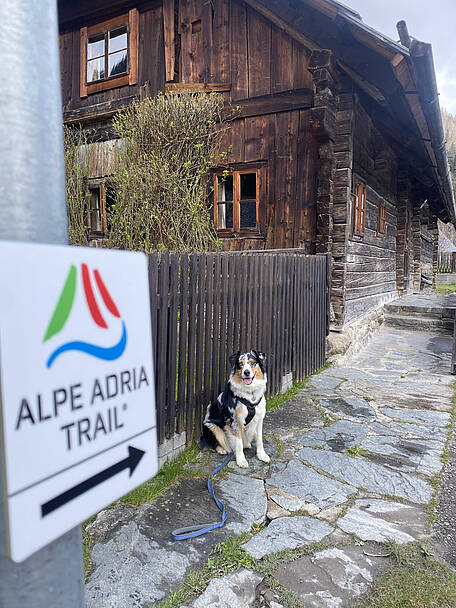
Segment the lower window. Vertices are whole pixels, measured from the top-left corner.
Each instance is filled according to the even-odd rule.
[[[246,233],[259,231],[259,201],[260,179],[259,170],[253,171],[239,171],[225,172],[215,175],[214,196],[214,221],[218,233]]]
[[[89,185],[89,194],[87,206],[86,224],[89,233],[89,237],[103,237],[106,233],[109,226],[109,219],[111,208],[115,201],[112,187],[108,184],[103,183]]]

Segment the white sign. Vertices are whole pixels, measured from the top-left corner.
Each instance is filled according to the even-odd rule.
[[[146,258],[143,254],[96,249],[6,242],[0,242],[0,348],[1,420],[10,557],[19,562],[156,474],[158,469],[150,310]]]

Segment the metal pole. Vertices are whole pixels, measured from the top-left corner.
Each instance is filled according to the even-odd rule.
[[[56,0],[1,0],[0,6],[0,239],[62,244],[67,244],[67,229],[65,195],[57,13]],[[81,530],[76,528],[20,564],[11,563],[6,552],[6,537],[2,482],[0,477],[0,608],[81,608],[83,604],[83,576]]]

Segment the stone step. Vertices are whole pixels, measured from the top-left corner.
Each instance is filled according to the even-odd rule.
[[[385,315],[385,325],[399,328],[416,330],[421,331],[436,331],[449,334],[453,334],[454,324],[454,319],[444,319],[420,315],[391,314],[387,312]]]
[[[398,303],[389,303],[385,305],[385,312],[388,314],[397,314],[411,316],[423,316],[435,318],[454,319],[455,313],[455,308],[440,306],[429,306],[429,307],[417,305],[407,304],[402,305]]]

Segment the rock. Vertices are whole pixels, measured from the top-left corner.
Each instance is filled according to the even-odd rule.
[[[341,506],[333,506],[335,507],[330,507],[323,510],[317,515],[317,518],[333,523],[339,518],[345,507]]]
[[[445,427],[450,421],[450,414],[446,412],[420,410],[405,408],[400,408],[382,407],[380,410],[382,414],[394,419],[397,419],[402,421],[440,427]]]
[[[321,508],[342,503],[346,501],[350,495],[355,492],[355,488],[349,485],[328,478],[320,474],[296,460],[291,460],[284,471],[272,475],[270,479],[266,481],[267,484],[283,490],[296,497],[300,498]],[[316,453],[323,451],[304,448]]]
[[[365,541],[369,540],[383,542],[390,539],[400,544],[415,541],[425,536],[427,518],[424,511],[413,506],[376,499],[362,499],[356,501],[355,505],[348,510],[345,516],[339,519],[337,525],[345,532],[354,534]]]
[[[271,520],[290,515],[290,513],[283,508],[278,505],[277,503],[272,500],[271,499],[268,503],[266,516],[268,520]]]
[[[298,440],[301,445],[311,447],[316,445],[320,445],[326,449],[338,452],[344,452],[350,447],[361,444],[367,433],[367,425],[346,420],[339,420],[330,426],[312,431],[302,437]]]
[[[229,515],[229,520],[225,527],[236,534],[239,534],[248,529],[254,524],[262,523],[266,519],[267,504],[267,500],[264,482],[262,480],[245,477],[235,474],[228,474],[226,478],[221,480],[217,487],[216,495],[224,505]]]
[[[319,405],[325,410],[342,417],[348,417],[363,420],[374,420],[376,416],[375,410],[371,407],[365,399],[358,397],[337,397],[330,399],[319,399]]]
[[[426,482],[418,478],[405,473],[397,472],[362,458],[354,458],[338,453],[321,450],[313,450],[309,448],[304,448],[296,454],[311,465],[342,481],[346,482],[358,488],[362,488],[375,493],[399,497],[407,499],[414,503],[425,504],[429,502],[433,493],[431,486]]]
[[[295,516],[276,519],[271,522],[268,527],[258,533],[251,539],[242,546],[252,557],[259,559],[268,554],[276,552],[287,548],[292,549],[319,541],[332,532],[333,528],[330,524],[304,516]]]
[[[209,584],[205,592],[191,604],[191,608],[250,608],[255,606],[256,588],[261,581],[263,577],[252,571],[247,569],[241,569],[233,573],[227,575],[222,578],[214,578]]]
[[[281,567],[273,575],[279,583],[296,594],[306,608],[339,608],[352,605],[353,599],[366,591],[368,587],[377,576],[382,573],[388,564],[388,559],[382,558],[365,556],[362,547],[351,546],[347,547],[327,549],[319,552],[312,556],[306,556]]]

